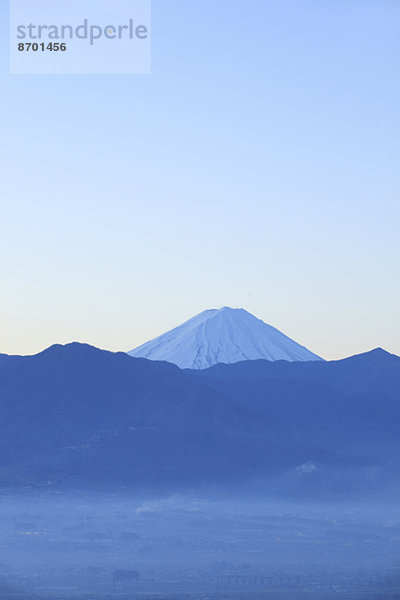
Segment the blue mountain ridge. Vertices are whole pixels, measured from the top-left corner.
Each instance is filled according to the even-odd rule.
[[[217,365],[203,371],[181,370],[173,364],[133,358],[123,353],[112,353],[82,344],[73,343],[65,346],[56,345],[34,356],[0,357],[0,482],[3,486],[55,482],[60,485],[109,486],[180,489],[186,486],[221,485],[259,485],[276,492],[326,494],[396,487],[400,453],[400,358],[379,349],[340,361],[324,362],[247,361],[230,365]]]

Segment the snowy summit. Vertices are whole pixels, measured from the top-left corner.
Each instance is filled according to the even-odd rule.
[[[219,363],[233,363],[246,360],[266,359],[272,361],[281,360],[292,361],[314,361],[322,359],[310,351],[271,326],[262,321],[243,309],[226,308],[206,310],[172,330],[129,352],[130,356],[173,363],[181,368],[204,369]]]

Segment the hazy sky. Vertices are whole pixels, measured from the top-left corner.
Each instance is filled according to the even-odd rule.
[[[0,268],[1,286],[0,353],[34,353],[55,342],[82,341],[113,350],[128,350],[205,309],[223,306],[243,307],[326,358],[338,358],[380,346],[400,355],[400,36],[400,2],[391,0],[153,0],[153,72],[151,76],[14,76],[8,74],[8,13],[4,1],[1,10],[1,161]]]

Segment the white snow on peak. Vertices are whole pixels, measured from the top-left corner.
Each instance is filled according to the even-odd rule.
[[[233,363],[246,360],[266,359],[272,361],[281,360],[292,361],[313,361],[322,359],[273,327],[265,323],[245,310],[225,307],[219,309],[206,310],[170,331],[129,352],[130,356],[173,363],[181,368],[204,369],[219,363]]]

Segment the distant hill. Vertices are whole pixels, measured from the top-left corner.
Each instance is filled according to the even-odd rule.
[[[130,356],[146,358],[152,360],[163,360],[177,365],[181,368],[203,369],[219,363],[234,363],[245,360],[265,359],[270,360],[304,361],[321,360],[320,358],[273,327],[255,317],[243,309],[225,308],[207,310],[196,316],[170,331],[129,352]]]
[[[218,365],[206,370],[181,370],[172,364],[132,358],[124,353],[109,353],[80,343],[65,346],[54,346],[37,355],[29,357],[10,357],[0,361],[0,483],[7,485],[56,482],[61,485],[90,486],[130,486],[136,489],[155,488],[181,489],[188,486],[258,485],[275,492],[324,494],[396,487],[400,455],[400,359],[381,350],[334,362],[247,361],[231,365]]]

